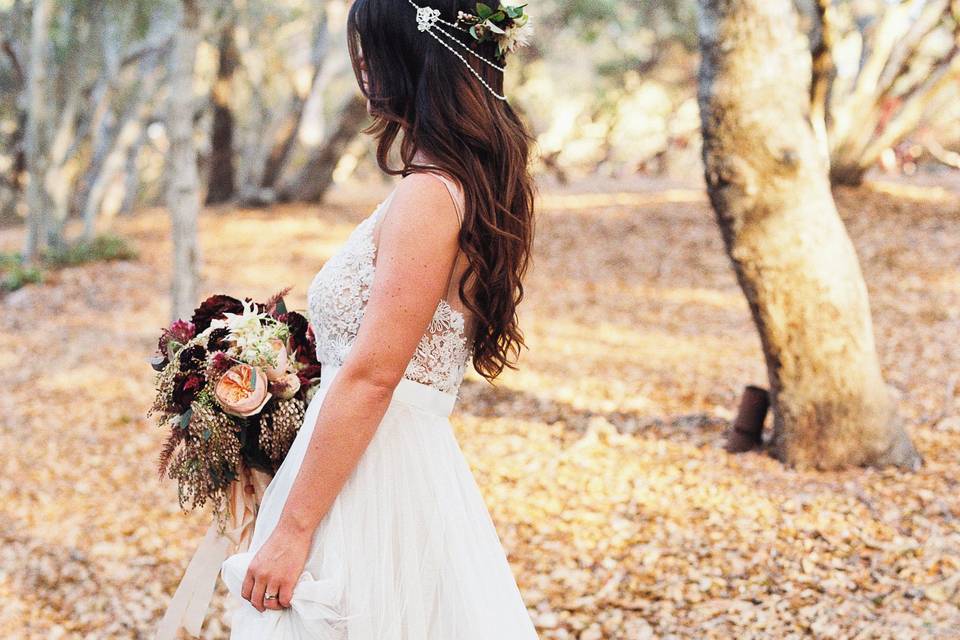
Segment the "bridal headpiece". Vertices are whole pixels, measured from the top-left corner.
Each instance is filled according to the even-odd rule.
[[[505,56],[519,47],[528,44],[532,29],[528,15],[523,11],[526,5],[500,4],[496,10],[481,2],[476,3],[476,13],[459,11],[455,23],[442,18],[440,10],[430,7],[417,5],[413,0],[407,0],[416,10],[416,18],[418,30],[429,34],[464,63],[468,69],[495,98],[506,101],[507,97],[496,92],[468,62],[462,53],[456,50],[454,46],[498,71],[504,72]],[[493,41],[497,43],[497,54],[495,60],[490,60],[477,53],[450,30],[467,33],[478,43]]]

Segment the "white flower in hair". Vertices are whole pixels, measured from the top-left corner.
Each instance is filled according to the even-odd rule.
[[[505,71],[504,57],[518,47],[527,45],[532,34],[529,18],[524,11],[526,4],[518,4],[516,0],[500,0],[496,10],[483,2],[476,2],[476,13],[459,11],[454,22],[444,19],[438,9],[420,5],[414,0],[407,0],[416,10],[415,16],[418,30],[429,35],[463,63],[471,74],[498,100],[507,101],[507,97],[496,89],[471,65],[466,56],[470,56],[501,73]],[[496,55],[490,56],[481,53],[468,42],[464,42],[461,35],[455,35],[456,31],[468,33],[476,43],[494,42],[498,45]]]
[[[528,15],[523,17],[528,18],[522,24],[514,23],[509,26],[500,40],[501,48],[506,51],[511,53],[520,47],[528,46],[532,38],[534,30]]]
[[[529,43],[532,33],[529,17],[524,11],[526,3],[521,4],[513,0],[501,0],[496,9],[482,2],[476,3],[476,13],[459,12],[458,20],[477,42],[493,41],[497,43],[498,55],[501,59],[509,52]]]

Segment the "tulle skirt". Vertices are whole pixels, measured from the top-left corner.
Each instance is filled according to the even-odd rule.
[[[536,640],[537,636],[478,487],[454,437],[448,417],[456,397],[407,379],[402,380],[373,439],[313,537],[310,555],[293,592],[290,609],[258,611],[239,595],[248,565],[276,525],[307,448],[317,415],[337,368],[324,367],[321,385],[307,408],[304,423],[280,469],[265,491],[249,551],[229,556],[222,565],[222,577],[231,594],[231,640]]]

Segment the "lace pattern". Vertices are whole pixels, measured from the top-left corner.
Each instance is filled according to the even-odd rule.
[[[376,246],[374,240],[374,228],[387,200],[379,204],[372,214],[356,227],[340,250],[326,262],[314,278],[308,290],[308,311],[317,343],[317,357],[322,364],[342,365],[356,339],[368,300],[375,270]],[[471,355],[465,332],[464,315],[441,299],[430,324],[406,369],[404,377],[448,393],[457,394]]]

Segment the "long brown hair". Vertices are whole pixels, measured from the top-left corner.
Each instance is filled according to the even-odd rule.
[[[400,176],[430,168],[412,161],[418,150],[425,154],[439,170],[463,186],[465,209],[458,242],[469,264],[459,283],[459,295],[476,320],[473,347],[474,368],[491,381],[507,367],[512,369],[524,341],[516,310],[524,294],[523,277],[529,265],[533,239],[534,186],[529,171],[528,157],[533,138],[509,104],[494,97],[456,56],[428,34],[417,30],[416,10],[408,0],[354,0],[347,22],[349,51],[359,86],[369,102],[374,122],[364,131],[377,137],[377,162],[385,173]],[[417,4],[440,10],[442,19],[454,21],[459,11],[472,11],[473,0],[417,0]],[[502,73],[466,54],[471,66],[498,93],[503,94]],[[496,46],[493,42],[476,43],[467,34],[457,34],[461,41],[489,60],[495,60]],[[388,154],[399,136],[402,168],[390,168]],[[361,61],[365,67],[366,83],[362,80]]]

